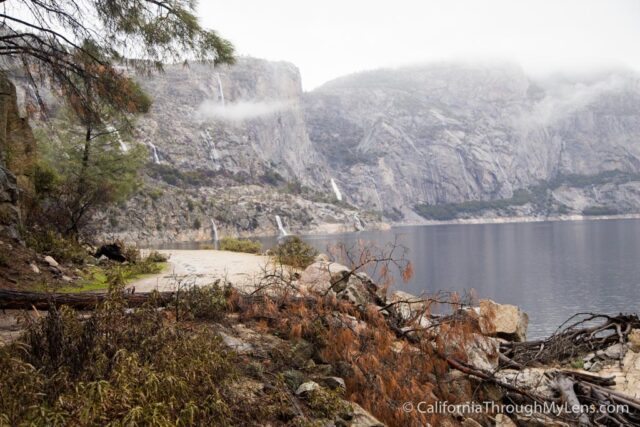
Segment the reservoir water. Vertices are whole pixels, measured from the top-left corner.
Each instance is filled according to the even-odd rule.
[[[529,314],[530,321],[528,338],[536,338],[549,335],[570,316],[578,312],[601,312],[613,314],[640,311],[640,220],[618,219],[610,220],[466,225],[449,225],[398,227],[387,231],[375,231],[319,236],[304,236],[305,240],[322,251],[339,241],[349,244],[361,240],[383,245],[396,239],[407,248],[415,273],[411,281],[405,284],[396,284],[397,288],[415,294],[423,292],[432,293],[441,290],[464,292],[473,289],[476,297],[493,299],[498,302],[518,305]],[[265,245],[269,246],[275,243],[275,239],[264,239]]]

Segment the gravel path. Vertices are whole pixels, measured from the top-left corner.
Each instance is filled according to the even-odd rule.
[[[158,252],[169,255],[169,267],[162,273],[134,281],[127,287],[135,287],[135,292],[148,292],[155,289],[162,291],[168,291],[175,290],[178,283],[201,286],[212,283],[217,279],[226,277],[235,287],[242,287],[253,284],[254,280],[268,265],[270,258],[265,256],[234,252],[210,250],[162,250]]]

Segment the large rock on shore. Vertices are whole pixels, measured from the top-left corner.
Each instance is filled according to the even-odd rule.
[[[489,336],[503,338],[511,341],[522,342],[526,340],[526,335],[528,324],[528,315],[516,306],[505,304],[499,304],[490,300],[481,300],[479,308],[479,324],[483,334]]]

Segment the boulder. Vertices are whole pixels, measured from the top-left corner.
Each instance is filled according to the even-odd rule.
[[[295,394],[299,396],[303,396],[306,395],[311,392],[317,390],[321,388],[319,384],[313,381],[309,381],[300,385],[296,391]]]
[[[528,324],[528,315],[517,307],[513,305],[505,304],[499,304],[490,300],[480,300],[479,323],[482,333],[488,336],[503,338],[512,341],[521,342],[526,340],[526,335]]]
[[[104,256],[111,260],[119,262],[123,262],[128,261],[127,260],[123,253],[123,247],[119,244],[115,243],[113,244],[109,244],[101,246],[93,257],[100,259],[103,255]]]
[[[299,282],[309,288],[322,291],[328,289],[333,282],[338,282],[348,275],[350,271],[346,266],[336,263],[324,261],[316,261],[305,269],[302,273]]]
[[[493,371],[497,370],[499,363],[499,344],[497,340],[480,334],[473,334],[473,341],[469,342],[465,347],[468,363],[478,369],[489,371]]]
[[[251,352],[253,350],[253,346],[251,344],[244,341],[238,338],[232,336],[221,331],[218,331],[219,334],[223,341],[226,345],[234,350],[238,353],[242,354]]]
[[[31,262],[29,265],[32,272],[36,274],[40,274],[40,270],[38,266],[34,263],[36,262]]]
[[[622,358],[626,352],[626,346],[620,343],[617,343],[609,347],[604,350],[604,356],[610,359],[614,359],[617,360]]]
[[[50,256],[46,256],[45,255],[44,260],[50,267],[54,267],[55,268],[59,267],[59,263],[52,257]]]
[[[350,415],[350,421],[348,424],[349,427],[384,427],[384,424],[378,420],[372,415],[358,404],[353,402],[348,402],[351,406],[353,411]]]
[[[320,262],[329,262],[330,260],[329,256],[327,254],[321,253],[315,257],[315,261]]]

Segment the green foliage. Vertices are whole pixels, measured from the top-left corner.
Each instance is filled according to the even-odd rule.
[[[197,230],[201,228],[201,222],[199,218],[195,218],[193,222],[192,227],[195,230]]]
[[[281,243],[276,246],[273,250],[274,255],[280,263],[292,266],[296,268],[305,268],[313,263],[318,252],[315,248],[305,242],[299,236],[288,236]]]
[[[586,216],[599,216],[616,215],[620,213],[616,208],[608,206],[590,206],[582,209],[582,214]]]
[[[261,181],[265,184],[271,185],[273,186],[277,186],[285,181],[283,177],[275,170],[271,169],[267,169],[261,179]]]
[[[181,319],[194,320],[192,319],[220,321],[228,311],[228,305],[227,301],[232,292],[231,287],[227,286],[222,287],[216,284],[205,286],[191,286],[186,289],[180,291],[174,307]]]
[[[338,414],[350,412],[351,408],[341,397],[339,390],[317,389],[310,392],[307,399],[307,403],[313,415],[320,418],[333,418]]]
[[[116,135],[110,134],[97,137],[88,143],[79,138],[76,132],[77,128],[70,124],[63,118],[59,118],[58,124],[60,132],[52,137],[42,132],[37,133],[41,157],[34,172],[36,193],[33,205],[29,210],[28,224],[55,229],[61,235],[76,236],[88,230],[94,212],[124,201],[141,186],[139,170],[147,157],[146,147],[134,145],[126,152],[121,151]]]
[[[584,360],[581,358],[580,358],[573,360],[570,364],[571,368],[576,369],[584,369]]]
[[[22,343],[0,348],[0,420],[9,425],[215,425],[229,424],[231,420],[230,399],[225,399],[236,376],[235,357],[221,342],[220,338],[207,328],[164,327],[162,313],[151,303],[130,313],[125,312],[120,289],[115,286],[108,301],[98,308],[90,319],[81,322],[77,313],[69,309],[51,310],[49,315],[30,325]]]
[[[169,257],[168,255],[161,253],[157,251],[151,251],[147,256],[147,260],[151,262],[158,263],[164,263],[168,261]]]
[[[226,238],[221,239],[219,243],[220,250],[249,253],[256,254],[260,252],[262,247],[261,242],[244,239],[237,239],[229,237],[224,237]]]
[[[24,232],[26,245],[38,253],[45,255],[49,255],[59,262],[66,263],[68,262],[78,264],[84,264],[89,255],[86,249],[75,240],[67,238],[52,230],[29,230]]]

